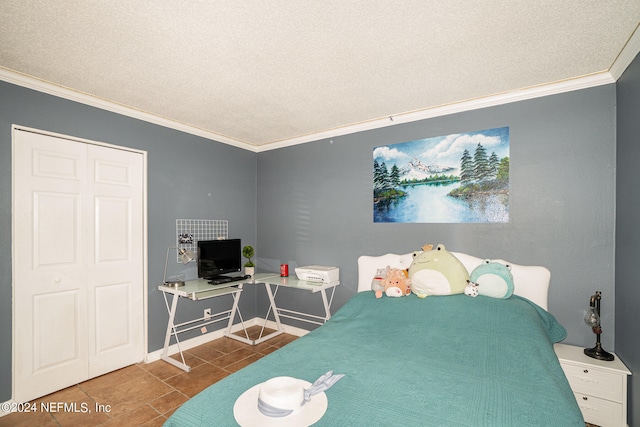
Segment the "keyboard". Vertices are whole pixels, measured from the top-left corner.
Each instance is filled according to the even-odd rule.
[[[248,275],[244,275],[246,276],[224,276],[213,278],[208,281],[209,284],[216,285],[245,280],[250,278],[252,276]]]

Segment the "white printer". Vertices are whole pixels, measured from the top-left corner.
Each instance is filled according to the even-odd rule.
[[[321,283],[333,283],[339,281],[339,268],[330,266],[310,265],[308,266],[296,267],[295,270],[296,275],[299,280]]]

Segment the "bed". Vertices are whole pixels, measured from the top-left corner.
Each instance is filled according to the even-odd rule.
[[[326,324],[204,390],[180,407],[166,422],[165,426],[237,426],[234,409],[238,397],[273,377],[287,376],[311,382],[328,371],[346,375],[322,394],[327,399],[327,407],[316,426],[584,426],[583,418],[553,349],[553,343],[564,339],[567,331],[546,311],[550,272],[544,267],[511,265],[515,290],[510,298],[469,297],[463,294],[419,298],[414,295],[398,298],[376,298],[369,288],[377,269],[387,266],[407,268],[412,260],[412,254],[388,254],[381,256],[361,256],[358,261],[358,291]],[[470,272],[481,263],[482,259],[461,253],[452,252]],[[283,418],[262,425],[298,425]]]

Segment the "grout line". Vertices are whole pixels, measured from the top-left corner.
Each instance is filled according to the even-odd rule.
[[[201,344],[201,346],[213,346],[214,350],[218,351],[221,355],[211,360],[206,360],[190,352],[200,347],[200,345],[184,351],[190,358],[194,358],[201,362],[197,367],[206,364],[224,371],[228,376],[240,370],[229,368],[233,365],[257,356],[258,360],[272,353],[287,344],[295,340],[297,336],[288,332],[280,336],[269,345],[261,347],[261,351],[256,350],[254,346],[238,342],[227,337],[223,337]],[[116,417],[107,412],[106,424],[112,423],[119,418],[128,416],[133,412],[146,406],[156,412],[157,416],[145,422],[161,425],[160,421],[164,422],[174,412],[182,406],[183,402],[163,413],[150,404],[151,402],[168,396],[174,392],[187,401],[192,398],[166,381],[179,375],[187,375],[191,374],[181,370],[175,374],[162,379],[144,367],[156,362],[162,364],[167,362],[158,360],[150,363],[143,362],[125,367],[111,373],[107,373],[98,377],[90,379],[50,394],[48,398],[55,399],[56,394],[76,386],[84,397],[80,398],[84,401],[96,403],[95,397],[90,394],[86,388],[86,383],[101,377],[107,377],[121,370],[134,367],[140,370],[143,376],[147,375],[167,387],[169,391],[163,395],[155,397]],[[219,366],[213,363],[217,359],[230,355],[243,349],[252,349],[251,353],[242,359],[234,360],[224,366]],[[68,427],[58,420],[53,413],[47,412],[53,424],[58,427]],[[223,345],[227,350],[223,351],[216,348],[216,341]],[[16,413],[4,415],[8,417],[18,417],[23,414]],[[230,340],[231,345],[221,340]],[[111,402],[102,402],[107,405]]]

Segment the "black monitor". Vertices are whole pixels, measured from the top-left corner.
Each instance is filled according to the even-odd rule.
[[[224,240],[202,240],[197,242],[198,250],[197,262],[198,278],[211,279],[227,273],[240,272],[242,267],[241,250],[241,239],[226,239]]]

